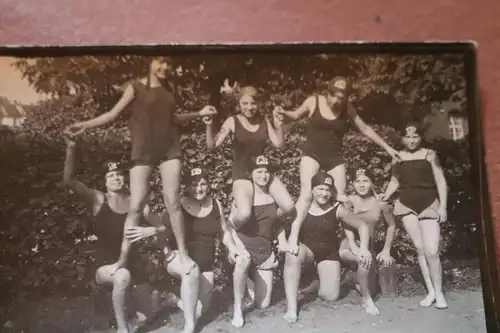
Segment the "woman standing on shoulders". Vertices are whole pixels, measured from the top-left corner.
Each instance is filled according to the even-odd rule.
[[[394,204],[394,214],[402,219],[405,228],[417,251],[419,265],[429,294],[419,303],[423,307],[430,307],[434,302],[437,309],[447,309],[447,303],[444,296],[442,285],[442,268],[439,256],[440,230],[440,223],[447,221],[447,200],[448,190],[446,180],[436,152],[422,147],[422,136],[419,126],[414,123],[409,123],[404,128],[402,142],[405,148],[400,155],[402,160],[393,164],[393,175],[382,200],[387,201],[399,187],[399,197]]]
[[[230,117],[224,122],[218,135],[214,138],[214,130],[211,120],[205,118],[207,147],[212,150],[220,147],[232,134],[232,150],[233,158],[232,165],[233,195],[235,204],[234,211],[231,216],[233,224],[244,224],[251,216],[254,197],[254,187],[251,178],[251,171],[252,159],[263,154],[269,140],[277,149],[283,149],[285,145],[282,124],[282,118],[274,109],[273,114],[273,124],[267,117],[258,111],[259,94],[256,88],[249,86],[241,88],[237,94],[239,114]],[[273,176],[269,187],[269,193],[284,214],[295,215],[294,203],[285,186],[278,177]]]
[[[175,122],[186,121],[200,117],[216,114],[215,110],[208,106],[197,112],[183,113],[176,113],[176,102],[173,93],[162,83],[173,70],[173,60],[168,57],[155,57],[150,60],[148,73],[147,77],[128,84],[121,98],[111,110],[93,119],[77,123],[67,128],[66,133],[72,136],[80,134],[89,129],[106,125],[115,121],[130,104],[132,109],[129,125],[132,143],[131,161],[133,165],[130,171],[130,189],[131,193],[130,206],[125,224],[125,228],[137,226],[142,214],[150,188],[150,178],[155,167],[159,167],[162,181],[164,201],[172,223],[172,227],[179,246],[179,256],[186,275],[194,268],[194,263],[187,255],[184,237],[183,216],[180,204],[180,185],[181,163],[182,154],[180,144],[180,133]],[[112,265],[113,271],[125,267],[131,242],[125,237],[118,261]]]
[[[399,153],[391,147],[368,125],[363,121],[354,108],[348,101],[349,88],[347,79],[343,77],[335,77],[329,84],[325,95],[316,94],[307,98],[300,107],[293,111],[285,111],[278,108],[276,112],[292,120],[297,120],[303,117],[308,116],[306,140],[300,164],[300,170],[301,192],[296,205],[297,211],[297,218],[296,228],[292,229],[289,239],[290,250],[295,253],[298,249],[297,241],[301,225],[312,202],[311,185],[311,179],[319,170],[323,170],[333,177],[337,195],[335,199],[340,202],[347,202],[346,189],[346,168],[342,148],[342,140],[349,128],[349,122],[353,123],[362,134],[381,147],[393,158]]]

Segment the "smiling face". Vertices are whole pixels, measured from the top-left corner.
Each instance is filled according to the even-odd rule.
[[[252,180],[254,184],[263,187],[268,185],[271,178],[271,174],[267,168],[263,167],[256,169],[252,171]]]
[[[122,191],[125,187],[125,177],[123,172],[118,170],[114,171],[111,171],[107,173],[106,173],[105,177],[106,187],[109,192],[118,192]]]
[[[209,186],[208,182],[206,178],[194,178],[187,187],[188,193],[189,196],[194,199],[200,201],[204,200],[207,196],[209,192]]]
[[[326,96],[327,103],[329,107],[334,107],[338,106],[343,105],[346,99],[346,96],[344,92],[338,91],[334,91],[336,92],[328,92]]]
[[[256,88],[250,86],[244,87],[240,89],[238,103],[241,114],[247,118],[252,118],[257,113],[258,107],[258,101],[257,103],[258,96],[258,92]]]
[[[325,205],[325,204],[329,203],[332,197],[332,187],[328,185],[324,184],[320,184],[322,185],[316,185],[312,190],[313,198],[315,202],[319,205]]]
[[[161,58],[156,58],[151,61],[150,70],[152,75],[156,76],[159,79],[165,79],[172,68],[172,64],[170,59],[165,57],[159,57]]]
[[[371,179],[365,175],[361,175],[356,178],[353,183],[356,193],[361,196],[365,196],[371,192],[373,184],[372,183]]]

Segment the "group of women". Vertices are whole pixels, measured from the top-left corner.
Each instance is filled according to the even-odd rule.
[[[152,294],[135,244],[142,239],[163,233],[168,241],[165,245],[165,263],[167,272],[181,280],[180,298],[172,294],[169,300],[184,311],[184,332],[193,332],[198,319],[209,306],[214,282],[215,239],[220,236],[227,249],[229,262],[233,265],[234,311],[232,323],[236,328],[244,325],[244,300],[247,293],[256,307],[265,308],[270,304],[273,282],[273,270],[278,264],[272,241],[278,240],[278,251],[285,253],[284,278],[287,307],[284,319],[291,323],[298,320],[297,302],[302,271],[308,265],[316,266],[318,278],[309,288],[326,300],[335,300],[339,297],[341,262],[357,264],[358,284],[366,313],[376,315],[379,311],[372,298],[372,280],[376,260],[381,275],[395,264],[390,252],[396,226],[394,216],[399,217],[415,246],[428,294],[420,303],[424,307],[446,308],[441,279],[441,265],[438,253],[440,230],[439,222],[446,220],[447,184],[435,152],[421,147],[421,134],[417,124],[409,124],[403,128],[402,139],[404,150],[398,151],[391,147],[368,125],[364,122],[348,102],[349,86],[347,78],[339,77],[332,80],[324,93],[313,95],[294,111],[286,111],[279,107],[274,108],[271,118],[259,111],[259,91],[249,86],[237,89],[237,114],[228,118],[216,135],[211,118],[218,112],[210,105],[197,112],[177,113],[174,95],[163,82],[173,70],[171,58],[157,57],[150,60],[148,75],[128,85],[119,101],[110,111],[96,118],[71,125],[65,130],[68,144],[64,178],[68,185],[91,205],[100,247],[98,251],[101,266],[96,273],[96,283],[113,285],[112,295],[118,333],[129,332],[125,311],[125,292],[132,285],[142,308],[135,315],[140,324],[152,316],[155,307],[147,296]],[[86,130],[114,122],[131,105],[130,127],[132,145],[129,192],[124,184],[125,171],[118,162],[107,163],[105,171],[106,193],[90,189],[75,179],[74,138]],[[234,200],[229,216],[225,216],[221,204],[210,191],[210,180],[205,169],[195,168],[181,175],[182,153],[177,122],[201,118],[206,125],[206,142],[208,150],[216,149],[232,138],[232,192]],[[342,138],[351,125],[387,152],[393,160],[393,176],[384,194],[376,194],[369,169],[359,169],[352,176],[355,194],[347,195],[347,170],[342,151]],[[276,174],[279,165],[273,165],[264,153],[268,143],[281,150],[285,145],[284,122],[308,117],[306,139],[299,167],[301,190],[298,200],[294,202],[286,187]],[[161,217],[151,214],[146,202],[150,189],[150,177],[155,167],[160,169],[166,213]],[[384,247],[377,253],[373,240],[374,230],[382,216],[388,225]],[[399,189],[399,196],[392,209],[388,199]],[[181,196],[181,177],[186,185],[186,192]]]

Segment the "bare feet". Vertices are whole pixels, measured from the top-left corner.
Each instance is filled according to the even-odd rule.
[[[231,322],[232,325],[237,328],[242,328],[244,325],[244,320],[242,311],[239,311],[235,310],[234,313],[233,318]]]
[[[423,307],[430,307],[436,300],[435,292],[433,291],[431,292],[429,292],[427,296],[422,300],[420,302],[420,306]]]
[[[363,308],[364,308],[366,313],[370,315],[379,315],[379,310],[376,306],[371,298],[370,299],[364,300],[363,301]]]
[[[443,293],[436,293],[436,300],[435,307],[438,309],[444,309],[448,308],[448,306],[445,298]]]
[[[195,325],[193,324],[185,324],[185,325],[182,332],[185,333],[194,333],[195,331]]]
[[[298,319],[298,317],[296,313],[296,311],[292,311],[288,310],[287,311],[284,316],[284,320],[291,324],[296,323]]]

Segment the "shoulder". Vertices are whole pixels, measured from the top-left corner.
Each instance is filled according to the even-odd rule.
[[[381,202],[380,200],[379,205],[379,206],[382,212],[385,213],[390,212],[391,210],[391,206],[386,202]]]
[[[232,116],[226,119],[221,127],[227,130],[234,130],[237,116],[235,115],[236,116]]]
[[[93,214],[96,215],[100,212],[103,206],[106,201],[106,198],[105,193],[95,189],[91,189],[92,192],[93,190],[95,197],[92,208],[93,210]]]

